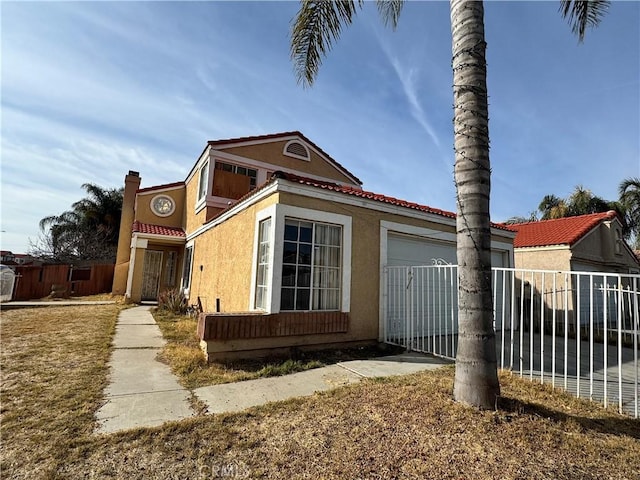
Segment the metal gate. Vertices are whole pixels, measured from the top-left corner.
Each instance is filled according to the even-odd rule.
[[[619,410],[639,416],[638,385],[639,375],[638,346],[640,338],[640,275],[625,275],[596,272],[563,272],[494,268],[492,278],[494,318],[498,364],[500,368],[513,370],[523,376],[572,391],[575,395],[618,405]],[[389,266],[384,269],[383,311],[385,316],[383,337],[386,342],[413,350],[453,359],[456,355],[458,336],[458,297],[457,265],[436,265],[432,266]]]

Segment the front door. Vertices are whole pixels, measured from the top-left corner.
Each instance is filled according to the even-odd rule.
[[[141,297],[142,300],[157,300],[159,283],[162,267],[162,262],[163,252],[161,251],[146,250],[144,259],[142,288]]]

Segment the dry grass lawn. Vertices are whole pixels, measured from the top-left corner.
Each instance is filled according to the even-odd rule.
[[[105,364],[117,306],[104,306],[91,309],[59,308],[2,312],[2,478],[191,479],[231,478],[338,479],[640,479],[640,422],[507,374],[501,375],[503,397],[497,411],[479,412],[451,401],[452,367],[410,376],[364,382],[311,397],[255,408],[241,414],[198,417],[152,429],[140,429],[112,435],[93,435],[93,417],[106,376]]]
[[[211,385],[234,382],[266,377],[279,376],[320,367],[340,361],[371,357],[386,354],[398,353],[403,350],[390,347],[385,353],[375,347],[366,347],[327,351],[298,352],[297,358],[276,357],[260,360],[242,360],[207,363],[200,346],[196,331],[198,321],[188,316],[179,316],[159,309],[151,311],[167,343],[160,355],[160,360],[168,364],[184,386],[190,389]]]

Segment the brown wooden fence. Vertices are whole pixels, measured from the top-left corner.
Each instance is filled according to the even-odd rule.
[[[85,267],[74,267],[70,265],[15,266],[16,279],[13,296],[13,301],[23,301],[46,297],[51,293],[53,285],[59,285],[67,296],[83,296],[111,292],[114,270],[114,264],[98,264]]]

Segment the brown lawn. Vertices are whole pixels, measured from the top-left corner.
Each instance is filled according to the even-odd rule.
[[[501,374],[503,397],[497,411],[481,412],[451,402],[453,368],[404,377],[365,382],[307,398],[256,408],[240,414],[204,416],[151,429],[140,429],[112,435],[93,435],[94,417],[106,379],[106,362],[118,306],[60,307],[2,312],[0,321],[2,347],[1,478],[192,479],[230,478],[339,479],[640,479],[640,422],[505,373]]]

